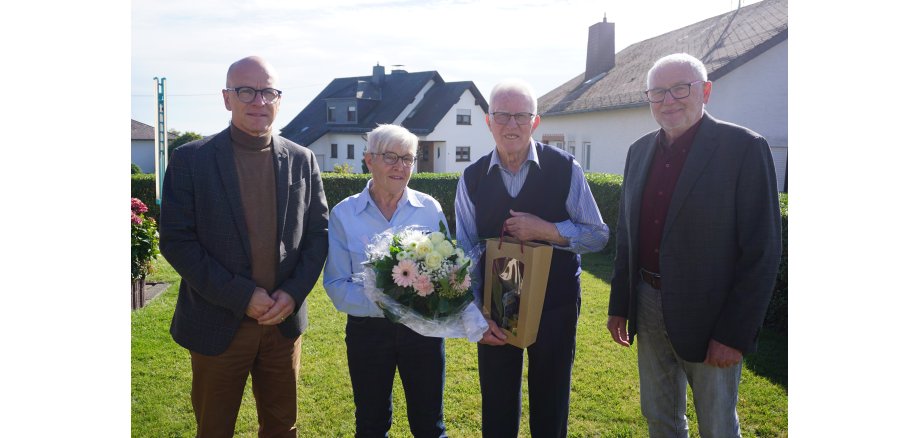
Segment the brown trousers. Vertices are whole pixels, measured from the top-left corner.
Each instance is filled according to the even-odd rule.
[[[193,375],[191,399],[196,418],[198,437],[233,437],[244,388],[248,377],[252,374],[252,388],[257,410],[259,426],[259,437],[296,437],[296,389],[300,364],[301,338],[290,339],[281,334],[277,326],[262,326],[247,316],[242,323],[228,349],[217,356],[207,356],[190,351]]]

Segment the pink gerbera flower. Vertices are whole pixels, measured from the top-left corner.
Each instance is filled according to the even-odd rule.
[[[458,291],[459,290],[465,291],[471,287],[471,278],[468,272],[464,277],[462,281],[457,287]]]
[[[458,276],[459,271],[456,267],[451,270],[450,275],[450,280],[451,286],[455,289],[459,291],[465,291],[470,288],[471,284],[471,279],[468,271],[462,279]]]
[[[408,287],[413,284],[418,276],[417,267],[413,261],[407,259],[401,261],[393,268],[392,273],[393,279],[397,285],[404,287]]]
[[[416,290],[419,296],[427,296],[434,291],[434,285],[428,277],[424,275],[418,275],[414,281],[413,286]]]

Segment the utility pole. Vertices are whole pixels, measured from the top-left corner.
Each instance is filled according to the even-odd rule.
[[[155,131],[155,164],[154,171],[156,177],[155,192],[157,205],[161,205],[162,187],[168,160],[167,152],[168,136],[166,125],[166,106],[165,85],[166,77],[162,78],[154,77],[157,108],[157,125]]]

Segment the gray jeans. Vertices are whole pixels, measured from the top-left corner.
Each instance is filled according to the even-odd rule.
[[[663,321],[660,291],[641,281],[638,291],[637,339],[641,410],[647,420],[650,438],[688,437],[689,431],[686,414],[687,406],[687,384],[692,388],[694,404],[698,418],[700,437],[707,438],[740,437],[740,427],[736,411],[738,392],[742,366],[741,362],[729,368],[719,368],[704,364],[685,361],[678,356],[671,346]]]

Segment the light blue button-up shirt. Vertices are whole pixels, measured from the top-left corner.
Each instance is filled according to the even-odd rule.
[[[383,313],[378,306],[368,299],[364,293],[362,283],[353,281],[352,276],[365,270],[362,264],[367,260],[366,249],[375,235],[394,227],[413,225],[428,227],[432,231],[438,231],[440,221],[447,227],[447,222],[439,202],[427,194],[406,188],[390,221],[384,217],[368,192],[374,180],[369,180],[364,190],[343,200],[332,209],[329,220],[329,248],[324,274],[323,286],[334,305],[339,311],[355,316],[384,317]]]
[[[561,235],[569,241],[569,246],[553,245],[554,247],[580,254],[599,251],[604,248],[609,238],[609,228],[604,222],[579,162],[572,160],[571,181],[559,181],[560,184],[568,183],[570,188],[566,202],[566,210],[571,219],[554,224]],[[457,239],[460,246],[467,254],[478,254],[484,250],[477,231],[475,208],[469,196],[463,174],[458,184],[455,200],[456,227]],[[532,138],[527,158],[516,175],[503,166],[497,152],[492,153],[488,171],[500,171],[505,188],[513,198],[517,196],[525,182],[531,165],[540,166],[535,143]],[[479,264],[475,264],[471,273],[472,287],[477,302],[481,308],[482,296],[481,274],[479,272]]]

